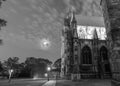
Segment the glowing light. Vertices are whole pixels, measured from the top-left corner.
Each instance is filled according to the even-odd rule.
[[[50,71],[52,69],[49,67],[47,67],[47,70]]]
[[[39,78],[35,77],[32,79],[35,80]]]
[[[9,75],[10,74],[15,70],[11,69],[7,71],[9,71]]]
[[[50,48],[51,44],[52,43],[48,40],[50,39],[42,39],[40,43],[41,47],[41,48],[45,50]]]
[[[33,78],[33,80],[39,79],[38,76],[39,75],[35,75]]]
[[[49,74],[45,73],[45,77],[48,77],[48,75]]]

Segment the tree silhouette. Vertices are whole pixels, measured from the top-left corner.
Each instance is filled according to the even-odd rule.
[[[37,75],[37,77],[44,77],[44,74],[48,71],[46,70],[47,66],[52,64],[52,62],[47,59],[41,58],[30,57],[26,58],[25,62],[21,64],[24,66],[22,66],[23,68],[20,74],[20,77],[31,77],[32,78]]]
[[[0,7],[2,3],[2,2],[7,0],[0,0]]]
[[[0,27],[6,26],[7,21],[5,21],[5,20],[0,18]],[[0,8],[2,3],[2,2],[7,0],[0,0]]]
[[[6,26],[7,21],[3,19],[0,18],[0,29],[1,31],[1,27]],[[2,3],[2,2],[7,0],[0,0],[0,8]],[[1,38],[0,40],[0,44],[4,43],[3,42]]]
[[[6,74],[7,75],[8,75],[8,71],[12,69],[14,70],[14,75],[16,78],[17,74],[18,72],[19,74],[19,57],[9,57],[8,59],[3,62],[3,65],[4,71]]]
[[[2,62],[0,60],[0,72],[2,72],[3,71]]]
[[[55,67],[55,71],[60,72],[61,68],[61,58],[60,58],[56,60],[53,65]]]
[[[0,19],[0,27],[6,26],[7,21],[3,20],[5,19]]]

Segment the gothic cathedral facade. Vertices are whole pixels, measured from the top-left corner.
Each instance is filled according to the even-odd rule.
[[[69,79],[74,78],[71,76],[76,76],[77,79],[84,78],[107,78],[111,77],[111,70],[109,58],[110,53],[109,50],[109,40],[108,40],[106,35],[106,31],[104,27],[97,26],[97,24],[94,26],[90,24],[86,25],[79,24],[80,21],[84,22],[84,20],[78,18],[80,17],[74,14],[76,13],[72,11],[69,11],[66,15],[64,19],[64,27],[62,30],[62,34],[61,38],[62,42],[61,55],[62,60],[61,65],[61,77]],[[94,20],[89,20],[92,22],[94,22]],[[96,24],[96,21],[95,22]]]

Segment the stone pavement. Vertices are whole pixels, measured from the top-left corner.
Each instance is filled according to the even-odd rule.
[[[51,80],[47,82],[43,85],[41,86],[55,86],[56,84],[56,80]]]
[[[47,82],[43,85],[41,86],[111,86],[111,80],[104,79],[100,80],[102,79],[85,79],[78,81],[64,80],[56,80],[58,81],[54,80],[51,80]]]
[[[102,79],[104,80],[96,79],[83,79],[85,80],[78,81],[64,80],[57,80],[56,82],[56,86],[111,86],[111,80]]]

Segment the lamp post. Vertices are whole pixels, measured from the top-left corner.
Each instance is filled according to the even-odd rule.
[[[47,67],[48,77],[48,82],[49,80],[49,73],[51,69],[50,67]]]
[[[12,81],[11,80],[11,77],[14,70],[13,69],[9,69],[11,70],[8,70],[9,74],[9,81],[8,82]]]

